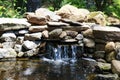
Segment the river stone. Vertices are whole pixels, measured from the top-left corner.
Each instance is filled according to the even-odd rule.
[[[45,29],[42,33],[43,38],[45,39],[49,38],[49,32],[46,30]]]
[[[17,54],[14,49],[10,48],[4,49],[0,48],[0,58],[7,58],[16,57],[17,55]]]
[[[4,41],[8,42],[12,42],[16,40],[16,35],[13,33],[3,33],[1,37],[1,40]]]
[[[69,24],[61,22],[47,22],[47,25],[50,27],[57,27],[68,26]]]
[[[62,31],[62,34],[61,32],[60,37],[61,39],[65,37],[66,35],[67,37],[67,35],[66,31]]]
[[[23,18],[22,19],[12,18],[0,18],[0,31],[13,30],[15,30],[27,28],[31,26],[31,24],[27,22],[27,19]]]
[[[120,28],[114,27],[110,27],[106,26],[106,27],[97,26],[98,25],[94,26],[93,31],[93,32],[95,39],[99,39],[109,41],[120,41]]]
[[[25,41],[24,41],[22,46],[27,50],[30,50],[37,47],[37,45],[32,41],[27,41],[29,40]]]
[[[116,74],[92,74],[88,76],[87,80],[120,80],[118,78],[120,77]]]
[[[62,29],[55,29],[50,32],[49,33],[50,38],[53,39],[58,39],[61,33],[62,33]]]
[[[120,75],[120,61],[116,60],[112,60],[112,72],[117,74]]]
[[[16,44],[15,43],[14,50],[17,52],[21,52],[22,50],[22,45]]]
[[[56,15],[56,13],[49,10],[45,8],[40,8],[36,10],[35,13],[37,16],[41,16],[45,17],[50,21],[58,21],[62,18],[58,15]]]
[[[93,31],[92,29],[88,29],[82,32],[82,33],[84,37],[90,38],[94,38]]]
[[[44,26],[33,26],[29,27],[29,31],[32,32],[39,32],[44,31],[47,27],[48,29],[47,25],[42,25]]]
[[[41,32],[37,32],[37,33],[25,34],[25,38],[24,36],[25,40],[40,40],[42,37],[42,33]]]
[[[113,42],[109,42],[105,45],[105,49],[106,53],[108,53],[115,50],[115,43]]]
[[[84,38],[82,34],[78,34],[75,38],[75,39],[80,40],[82,40]]]
[[[16,44],[22,44],[24,40],[24,37],[22,36],[18,36],[16,40]]]
[[[78,32],[76,31],[67,30],[67,32],[66,30],[67,36],[72,36],[70,37],[75,38],[78,34]]]
[[[85,45],[85,47],[94,48],[95,47],[95,43],[94,40],[86,38],[84,38],[83,41]]]

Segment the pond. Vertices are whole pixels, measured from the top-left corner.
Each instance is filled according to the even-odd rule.
[[[0,80],[87,80],[87,77],[94,72],[94,67],[95,61],[88,61],[90,60],[86,58],[77,60],[77,61],[72,62],[70,61],[57,60],[53,60],[45,58],[38,59],[34,59],[22,58],[24,59],[9,60],[5,61],[5,60],[0,62]]]

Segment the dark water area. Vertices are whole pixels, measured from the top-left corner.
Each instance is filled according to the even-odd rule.
[[[76,61],[70,62],[72,61],[65,61],[59,60],[61,61],[57,60],[59,61],[50,60],[45,58],[43,59],[24,59],[20,60],[22,59],[15,60],[1,61],[0,64],[0,80],[87,80],[87,77],[94,72],[94,69],[95,61],[92,61],[80,59]]]

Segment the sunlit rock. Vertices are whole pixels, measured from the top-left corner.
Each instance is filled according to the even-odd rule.
[[[65,18],[75,21],[84,21],[85,16],[90,13],[89,12],[89,11],[85,9],[78,9],[78,8],[68,4],[66,5],[65,5],[62,7],[57,11],[55,12],[63,18]]]

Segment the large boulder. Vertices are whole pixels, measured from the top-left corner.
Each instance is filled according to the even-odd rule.
[[[96,25],[93,27],[93,34],[95,39],[99,39],[107,41],[120,41],[120,28],[114,27],[108,27],[110,26],[103,27]]]
[[[68,4],[62,7],[57,11],[55,12],[63,18],[67,18],[74,21],[84,21],[85,16],[90,13],[89,12],[89,11],[85,9],[78,9],[78,8]]]
[[[89,22],[93,22],[101,25],[104,26],[106,25],[106,21],[104,13],[103,13],[99,11],[97,12],[93,12],[89,13],[85,19]]]

